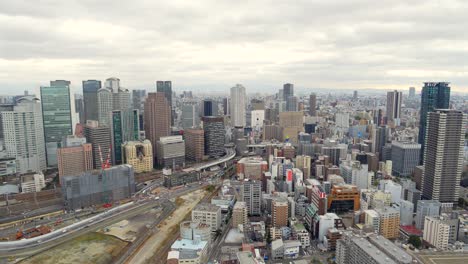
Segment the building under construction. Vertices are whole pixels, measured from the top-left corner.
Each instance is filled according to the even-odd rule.
[[[132,166],[124,164],[124,165],[115,166],[101,170],[89,171],[77,176],[67,176],[63,177],[62,189],[65,207],[70,210],[87,207],[99,204],[112,203],[119,200],[131,197],[135,190],[134,171]]]

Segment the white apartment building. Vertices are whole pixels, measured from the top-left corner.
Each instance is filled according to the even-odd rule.
[[[214,232],[220,227],[221,223],[221,208],[218,206],[212,204],[206,203],[202,203],[198,205],[192,210],[192,221],[201,223],[210,226],[211,231]]]

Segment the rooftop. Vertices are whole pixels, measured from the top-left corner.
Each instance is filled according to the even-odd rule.
[[[221,209],[220,208],[219,206],[208,203],[200,203],[192,210],[195,211],[203,211],[216,212]]]
[[[381,252],[378,248],[373,245],[366,239],[361,237],[361,238],[356,236],[352,238],[352,240],[356,246],[357,246],[362,249],[361,250],[365,252],[374,259],[378,263],[396,264],[396,262],[391,259],[385,254]]]
[[[207,245],[207,242],[205,241],[197,241],[186,239],[178,239],[172,244],[171,249],[174,250],[182,251],[186,250],[199,251],[203,250]]]

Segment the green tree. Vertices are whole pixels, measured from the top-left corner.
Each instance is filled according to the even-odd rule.
[[[421,240],[419,236],[414,235],[410,235],[409,240],[408,238],[408,243],[412,245],[416,248],[420,248],[421,246]]]
[[[311,260],[311,263],[314,264],[321,264],[321,261],[315,257]]]

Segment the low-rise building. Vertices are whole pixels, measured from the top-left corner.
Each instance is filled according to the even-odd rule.
[[[215,232],[220,227],[221,223],[221,208],[218,206],[212,204],[206,203],[199,203],[192,211],[192,221],[196,221],[205,224],[209,226],[212,232]]]
[[[133,166],[135,173],[151,172],[153,168],[153,160],[152,145],[149,140],[145,140],[141,141],[129,141],[122,145],[123,151],[123,159],[125,164],[128,164]]]
[[[32,174],[28,174],[21,176],[21,192],[24,193],[38,192],[42,190],[46,186],[44,176],[42,173],[36,173]]]

